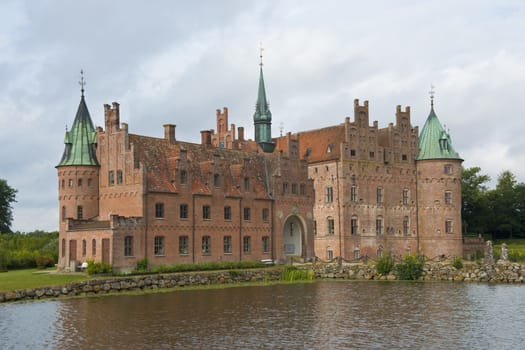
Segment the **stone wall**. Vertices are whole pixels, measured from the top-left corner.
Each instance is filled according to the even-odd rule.
[[[214,272],[184,273],[180,273],[160,275],[150,275],[123,277],[118,277],[107,279],[98,279],[68,284],[63,286],[45,287],[30,289],[12,291],[0,292],[0,303],[6,302],[52,298],[96,295],[112,293],[117,293],[125,291],[134,291],[158,289],[163,288],[178,288],[188,286],[198,286],[228,284],[248,282],[276,281],[280,279],[281,273],[280,269],[267,269],[263,270],[234,270]]]

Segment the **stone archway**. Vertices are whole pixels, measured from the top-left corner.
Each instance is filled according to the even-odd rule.
[[[304,227],[302,222],[299,217],[295,215],[290,215],[285,222],[283,229],[284,255],[288,257],[294,256],[305,257],[304,240]]]

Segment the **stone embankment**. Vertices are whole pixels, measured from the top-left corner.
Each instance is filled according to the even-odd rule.
[[[237,270],[210,272],[179,273],[159,275],[146,275],[140,276],[118,277],[107,279],[96,279],[68,284],[63,286],[45,287],[30,289],[12,291],[0,292],[0,303],[6,302],[52,298],[97,295],[130,291],[148,290],[166,288],[176,288],[190,286],[200,286],[229,284],[245,282],[253,282],[276,281],[280,279],[281,273],[280,269],[266,269],[264,270]]]
[[[422,276],[419,280],[430,281],[481,282],[504,283],[525,283],[525,264],[514,263],[507,261],[499,261],[494,264],[487,265],[470,262],[464,262],[462,269],[456,269],[449,260],[441,262],[426,262],[424,266]],[[332,278],[362,280],[398,280],[397,276],[392,272],[385,276],[378,273],[374,263],[362,264],[364,263],[338,264],[316,264],[314,268],[315,278],[328,279]]]

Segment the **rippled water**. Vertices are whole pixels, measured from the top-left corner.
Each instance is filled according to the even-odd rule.
[[[316,283],[254,287],[245,287],[211,290],[193,290],[137,296],[122,296],[0,305],[0,349],[268,349],[519,349],[525,345],[525,286],[475,284],[380,282],[316,282]]]

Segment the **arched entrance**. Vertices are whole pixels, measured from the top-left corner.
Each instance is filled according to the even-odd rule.
[[[285,256],[289,257],[292,256],[298,256],[305,257],[303,244],[304,243],[303,236],[304,232],[303,225],[301,221],[298,216],[292,214],[285,222],[283,230],[284,252]]]

